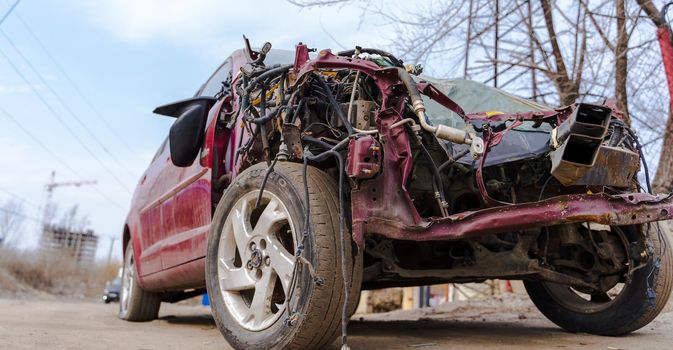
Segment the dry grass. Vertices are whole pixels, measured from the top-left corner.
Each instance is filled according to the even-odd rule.
[[[95,298],[101,295],[106,281],[112,278],[116,273],[118,266],[94,263],[86,265],[77,264],[75,260],[67,256],[47,256],[31,251],[21,251],[10,249],[0,248],[0,292],[19,294],[39,292],[45,292],[50,294],[82,298]]]

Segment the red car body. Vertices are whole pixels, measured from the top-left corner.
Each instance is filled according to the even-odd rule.
[[[646,326],[664,307],[672,290],[673,259],[666,236],[669,228],[654,222],[673,219],[673,194],[652,195],[648,171],[636,133],[624,121],[624,115],[608,101],[598,104],[578,103],[553,109],[497,91],[465,89],[469,97],[455,102],[441,81],[421,75],[422,67],[408,65],[383,50],[361,47],[336,53],[324,49],[313,56],[307,45],[299,43],[293,52],[272,50],[269,42],[257,53],[245,38],[246,49],[233,52],[192,98],[157,107],[155,113],[177,118],[136,188],[123,235],[124,265],[119,317],[129,321],[156,320],[161,302],[174,302],[208,291],[215,324],[234,349],[321,348],[331,343],[339,330],[346,349],[348,319],[356,310],[360,290],[445,283],[480,282],[491,278],[521,280],[533,302],[548,319],[569,331],[605,335],[622,335]],[[505,114],[485,101],[504,97]],[[642,161],[647,188],[636,178]],[[470,97],[480,98],[470,106]]]
[[[127,242],[132,241],[134,253],[138,261],[137,265],[138,281],[143,288],[149,290],[177,290],[202,287],[205,282],[205,268],[206,238],[209,230],[213,211],[212,190],[213,183],[212,164],[212,155],[215,148],[228,151],[227,161],[224,165],[225,169],[235,171],[233,153],[236,148],[233,144],[238,140],[238,128],[233,128],[215,137],[215,126],[216,118],[225,101],[221,100],[212,107],[208,117],[206,134],[200,158],[188,167],[177,167],[171,161],[168,141],[164,142],[152,160],[148,168],[142,176],[133,196],[131,209],[127,216],[122,245],[126,246]],[[243,51],[239,50],[232,54],[197,94],[201,94],[209,83],[218,84],[212,79],[225,68],[230,73],[239,69],[246,61]],[[248,139],[244,134],[243,143]]]
[[[414,207],[405,186],[411,170],[410,137],[394,125],[402,114],[405,93],[397,91],[400,81],[391,68],[380,67],[369,61],[346,58],[332,54],[329,50],[322,51],[316,58],[310,58],[307,47],[300,44],[294,54],[294,71],[299,81],[316,69],[357,69],[373,77],[384,95],[380,129],[389,141],[382,148],[386,157],[378,164],[371,163],[370,156],[365,150],[371,148],[371,139],[363,138],[350,142],[347,171],[351,178],[367,178],[359,170],[379,167],[388,170],[352,193],[351,202],[353,239],[362,249],[364,234],[377,234],[393,239],[423,241],[461,239],[516,229],[539,228],[545,226],[589,221],[606,225],[629,225],[673,219],[673,195],[657,196],[645,193],[603,194],[574,194],[562,195],[535,202],[501,205],[490,198],[485,190],[481,173],[489,150],[497,145],[511,128],[483,135],[487,148],[476,170],[477,185],[489,208],[461,212],[445,217],[422,218]],[[212,186],[217,186],[215,179],[229,183],[238,174],[235,151],[249,139],[240,127],[222,128],[217,126],[217,115],[238,110],[237,99],[231,94],[210,103],[205,135],[199,158],[189,167],[176,167],[171,161],[168,143],[164,142],[138,184],[124,230],[123,245],[131,241],[137,261],[137,274],[140,285],[148,291],[178,291],[203,288],[205,284],[205,261],[207,237],[215,204],[220,198],[213,198]],[[545,120],[566,121],[576,107],[569,106],[547,112],[505,113],[493,116],[482,113],[465,114],[459,107],[430,84],[418,83],[418,90],[468,120],[504,121],[508,120],[541,122]],[[196,96],[220,86],[229,73],[232,87],[240,75],[235,75],[247,62],[243,49],[234,52],[199,91]],[[378,190],[379,199],[368,194]],[[212,160],[215,154],[222,162]],[[385,191],[397,187],[400,191]]]

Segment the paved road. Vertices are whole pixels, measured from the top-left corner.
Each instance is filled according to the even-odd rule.
[[[563,332],[547,321],[524,299],[496,300],[468,304],[456,303],[431,310],[411,312],[395,312],[354,318],[350,326],[350,344],[353,349],[603,349],[671,349],[673,342],[673,311],[668,311],[643,330],[625,337],[609,338]],[[218,349],[231,349],[217,331],[207,308],[197,306],[175,305],[163,305],[159,320],[147,323],[129,323],[116,319],[117,305],[77,301],[0,299],[0,349]],[[335,342],[330,349],[340,349]]]

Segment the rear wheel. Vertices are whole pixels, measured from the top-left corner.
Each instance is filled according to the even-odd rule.
[[[547,318],[559,326],[571,332],[583,332],[600,335],[620,335],[632,332],[645,326],[659,314],[666,304],[670,295],[673,282],[673,259],[668,239],[669,231],[667,223],[653,223],[649,225],[643,225],[643,229],[649,226],[649,237],[654,255],[646,265],[634,272],[631,282],[618,283],[611,289],[605,292],[588,293],[579,291],[569,286],[547,282],[535,281],[524,281],[527,292],[535,305]],[[634,228],[629,241],[633,242],[639,232]]]
[[[269,176],[261,197],[260,190],[266,170],[265,164],[256,165],[241,173],[229,187],[217,207],[210,233],[206,261],[207,288],[216,324],[229,343],[236,349],[310,349],[321,348],[331,343],[339,331],[342,309],[345,301],[339,229],[339,209],[336,186],[333,180],[320,170],[308,166],[307,173],[311,230],[309,235],[303,236],[305,216],[302,164],[279,162]],[[350,239],[346,232],[347,262],[352,267]],[[256,201],[261,198],[257,208]]]
[[[131,242],[127,244],[122,275],[122,284],[120,292],[120,305],[119,318],[124,320],[140,322],[153,320],[157,318],[161,302],[159,294],[146,291],[141,288],[137,281],[134,255]]]

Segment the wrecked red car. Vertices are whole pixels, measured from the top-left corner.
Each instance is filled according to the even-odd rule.
[[[161,302],[173,302],[208,291],[213,316],[224,337],[236,349],[291,349],[320,348],[331,344],[340,333],[345,344],[348,318],[354,312],[361,289],[484,281],[493,278],[523,280],[532,302],[552,321],[568,331],[617,336],[637,330],[654,319],[669,299],[673,275],[667,225],[658,222],[673,218],[673,197],[651,194],[646,166],[644,183],[637,181],[643,159],[637,136],[610,102],[549,108],[473,82],[436,80],[422,75],[421,67],[408,65],[384,50],[361,48],[335,53],[328,50],[317,52],[300,43],[294,52],[273,50],[268,42],[257,52],[246,42],[246,49],[234,52],[192,98],[156,108],[155,113],[176,118],[167,138],[138,184],[123,235],[125,258],[119,317],[133,322],[156,319]]]

